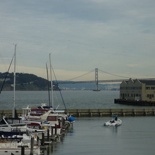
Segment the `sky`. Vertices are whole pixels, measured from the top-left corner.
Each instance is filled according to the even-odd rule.
[[[153,0],[95,0],[16,0],[0,0],[0,72],[6,72],[13,56],[16,43],[16,72],[25,73],[32,73],[38,76],[45,78],[47,77],[46,70],[46,63],[49,67],[49,54],[51,54],[51,58],[52,66],[58,80],[68,80],[92,71],[92,74],[82,77],[78,80],[93,80],[95,75],[95,67],[104,72],[98,74],[100,79],[116,79],[121,77],[142,78],[155,78],[155,72],[155,1]],[[13,72],[13,67],[9,70]]]

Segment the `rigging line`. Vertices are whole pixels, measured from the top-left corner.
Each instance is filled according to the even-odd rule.
[[[0,94],[1,94],[1,90],[2,91],[7,77],[9,73],[9,71],[11,67],[11,65],[14,59],[15,55],[16,54],[14,54],[11,60],[9,67],[7,71],[4,79],[0,90]]]
[[[61,89],[59,89],[60,95],[65,108],[66,113],[67,111],[67,110],[65,102],[62,94]],[[51,64],[52,71],[53,71],[56,82],[58,85],[58,82],[56,76],[56,75],[52,66]]]
[[[84,76],[92,72],[94,72],[94,70],[92,70],[88,72],[76,77],[72,78],[68,80],[64,80],[67,81],[71,81]]]
[[[0,57],[1,59],[0,60],[2,63],[6,71],[7,66],[6,68],[6,65],[4,59],[9,59],[7,58],[3,58],[3,57],[0,53]]]
[[[129,78],[131,77],[127,77],[114,74],[104,71],[103,71],[99,69],[99,71],[100,71],[107,74],[119,77],[128,78]]]

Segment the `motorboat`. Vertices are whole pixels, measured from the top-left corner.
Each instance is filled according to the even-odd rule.
[[[22,108],[22,114],[20,118],[21,118],[23,122],[27,124],[27,126],[29,129],[29,131],[33,130],[37,130],[37,132],[40,132],[40,130],[45,130],[46,134],[47,133],[49,129],[49,131],[51,134],[54,133],[58,135],[60,135],[66,130],[71,127],[72,129],[75,119],[74,117],[68,114],[63,110],[61,110],[53,109],[52,106],[47,106],[46,103],[42,103],[41,106],[35,107],[31,107],[27,106],[26,108]]]
[[[122,125],[122,120],[120,119],[116,116],[115,117],[108,121],[104,123],[104,126],[118,126]]]
[[[47,131],[48,130],[44,128],[45,125],[48,126],[44,123],[35,121],[31,121],[23,122],[23,119],[21,122],[18,120],[22,120],[19,118],[6,118],[4,115],[2,119],[0,122],[0,137],[4,137],[7,138],[5,137],[9,138],[8,137],[12,138],[13,137],[17,138],[19,135],[19,137],[23,135],[24,134],[29,133],[27,134],[36,133],[42,133]]]
[[[27,125],[25,123],[19,122],[17,124],[17,119],[18,121],[21,119],[8,118],[7,119],[4,115],[0,122],[0,131],[11,132],[11,131],[14,132],[23,132],[23,133],[27,132]]]
[[[22,139],[21,141],[17,141],[17,139],[13,139],[3,138],[0,139],[0,155],[21,155],[23,152],[22,148],[24,147],[24,155],[29,155],[31,154],[36,155],[40,155],[40,145],[35,139],[34,137],[34,141],[32,138],[31,140],[31,136],[28,136],[24,134]]]
[[[35,107],[31,107],[27,106],[26,108],[22,108],[22,117],[21,117],[24,122],[31,121],[37,121],[46,122],[46,121],[50,123],[52,125],[58,124],[56,125],[58,125],[60,120],[63,121],[63,120],[65,121],[74,122],[75,118],[72,116],[71,116],[68,114],[63,110],[57,110],[56,108],[56,110],[51,107],[52,106],[47,106],[46,103],[42,103],[41,106]]]

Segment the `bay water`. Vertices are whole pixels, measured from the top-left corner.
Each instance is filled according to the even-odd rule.
[[[76,118],[73,128],[63,137],[58,141],[47,147],[47,148],[44,152],[45,155],[72,155],[70,154],[79,155],[141,155],[154,155],[155,149],[155,117],[149,116],[139,117],[120,117],[123,122],[122,126],[116,127],[107,127],[103,126],[104,122],[112,118],[108,117],[92,117]],[[66,106],[69,109],[93,109],[116,108],[136,108],[133,106],[128,106],[124,105],[114,104],[114,99],[119,97],[119,91],[99,91],[101,92],[78,90],[80,91],[74,91],[69,90],[61,92]],[[42,103],[48,103],[48,93],[45,91],[17,91],[15,96],[15,101],[17,109],[25,108],[27,105],[32,106],[38,106]],[[0,109],[12,109],[13,105],[14,95],[12,91],[3,91],[0,95]],[[54,97],[54,107],[59,106],[60,110],[64,108],[64,105],[60,96],[59,92],[55,91],[53,95]],[[144,107],[135,107],[138,108],[146,108]]]
[[[119,98],[119,91],[98,91],[74,90],[76,91],[70,90],[66,90],[68,91],[61,91],[61,93],[58,91],[54,91],[53,94],[53,104],[55,108],[64,109],[64,103],[67,109],[95,109],[114,108],[134,108],[136,107],[134,106],[130,106],[124,105],[114,104],[114,99]],[[46,103],[49,104],[49,101],[48,92],[44,91],[16,91],[15,94],[15,104],[17,109],[20,109],[27,106],[27,105],[32,106],[38,106],[42,103]],[[13,91],[3,91],[0,95],[0,103],[1,109],[11,109],[13,105],[14,99],[14,95]],[[143,107],[138,107],[138,105],[136,108],[145,108]]]
[[[108,117],[97,117],[95,118],[77,118],[74,124],[73,130],[66,134],[62,140],[56,144],[54,144],[48,148],[50,153],[47,152],[46,155],[73,155],[71,154],[78,155],[154,155],[155,151],[155,117],[120,117],[123,122],[122,126],[116,127],[107,127],[103,126],[103,123],[112,118]]]

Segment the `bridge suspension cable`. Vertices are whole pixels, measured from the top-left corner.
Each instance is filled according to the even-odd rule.
[[[71,83],[69,84],[74,83],[91,83],[95,82],[96,86],[97,84],[97,89],[95,90],[98,90],[98,83],[103,83],[108,82],[112,83],[110,82],[119,82],[119,83],[125,80],[132,78],[133,78],[135,77],[130,77],[114,74],[106,71],[100,70],[102,69],[95,68],[95,70],[94,69],[88,72],[76,77],[69,79],[70,80],[59,81],[59,84],[64,84]],[[98,77],[98,71],[100,71],[102,73],[117,77],[119,77],[119,78],[111,80],[109,78],[108,80],[98,79],[99,75]],[[95,71],[95,75],[95,79],[89,80],[73,81],[74,80],[80,78],[89,74],[93,72]],[[155,78],[140,78],[143,79],[155,79]],[[121,76],[121,80],[120,78]]]
[[[119,82],[126,79],[128,79],[131,77],[121,76],[116,74],[110,73],[106,71],[100,70],[102,69],[95,68],[95,70],[94,69],[90,71],[76,77],[66,80],[59,82],[59,84],[62,83],[60,84],[65,83],[69,83],[67,82],[71,83],[70,82],[77,83],[81,82],[79,83],[94,82],[95,82],[97,86],[99,82],[109,82],[107,81],[112,82],[118,82],[119,80]],[[100,79],[99,81],[98,76],[98,71],[100,71],[102,73],[110,75],[117,77],[125,78],[123,79],[119,79],[115,80],[117,79],[113,80],[102,80]],[[93,79],[91,80],[85,80],[79,81],[75,81],[73,80],[77,80],[77,79],[87,75],[93,72],[95,71],[95,77],[94,81]]]
[[[76,79],[80,78],[89,74],[95,71],[94,70],[94,69],[90,71],[79,76],[72,78],[68,80],[64,80],[67,81],[72,81]]]

